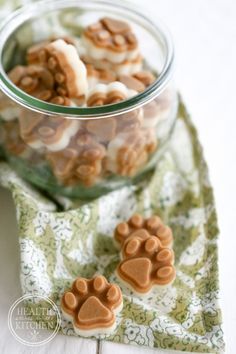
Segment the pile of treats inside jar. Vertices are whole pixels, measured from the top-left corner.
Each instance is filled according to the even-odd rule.
[[[144,59],[141,55],[137,39],[128,23],[110,18],[102,18],[99,22],[92,24],[85,28],[80,38],[65,37],[57,39],[53,38],[36,44],[28,48],[26,55],[26,65],[17,65],[8,74],[14,84],[28,94],[41,100],[58,105],[88,107],[100,106],[117,103],[132,97],[145,90],[156,78],[152,72],[144,69]],[[115,174],[132,177],[145,165],[151,154],[157,149],[157,140],[154,128],[167,108],[168,102],[159,99],[133,111],[119,116],[102,119],[77,120],[60,117],[47,116],[28,110],[15,107],[13,111],[18,109],[18,122],[11,120],[11,111],[5,107],[1,111],[3,119],[7,121],[5,125],[6,145],[11,153],[24,157],[30,154],[29,150],[33,150],[44,155],[49,163],[54,175],[61,184],[72,186],[82,182],[85,186],[90,186],[98,182],[104,175]]]

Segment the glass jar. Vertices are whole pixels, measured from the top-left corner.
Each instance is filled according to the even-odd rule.
[[[0,31],[0,86],[1,90],[0,105],[0,134],[1,150],[5,157],[18,173],[27,180],[45,190],[62,195],[84,199],[94,198],[125,185],[133,184],[140,180],[153,169],[169,138],[175,122],[178,108],[178,96],[171,82],[174,56],[172,43],[167,31],[158,21],[156,25],[149,19],[126,4],[111,1],[81,0],[55,0],[46,2],[37,2],[22,8],[7,18]],[[47,39],[51,36],[73,36],[79,38],[85,26],[109,14],[113,18],[127,21],[132,27],[138,39],[145,67],[157,75],[157,79],[144,91],[124,101],[103,106],[91,107],[74,107],[57,105],[43,101],[29,95],[15,86],[6,73],[17,64],[24,63],[26,49],[34,43]]]

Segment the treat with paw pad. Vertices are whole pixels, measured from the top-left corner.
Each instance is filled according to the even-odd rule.
[[[171,249],[163,247],[160,241],[156,236],[138,237],[133,236],[125,242],[122,248],[122,254],[123,258],[116,269],[117,276],[135,292],[139,295],[146,295],[156,286],[165,286],[170,284],[174,281],[176,273],[175,269],[173,265],[174,261],[174,253]]]
[[[141,130],[133,131],[129,133],[124,132],[118,134],[115,138],[109,142],[107,149],[107,153],[106,168],[110,171],[117,174],[124,176],[134,176],[136,172],[144,166],[148,159],[150,153],[154,151],[157,145],[156,139],[153,141],[149,140],[147,133]]]
[[[115,231],[114,236],[116,243],[122,246],[126,241],[133,237],[141,239],[144,239],[152,235],[156,237],[160,242],[163,247],[171,247],[173,242],[173,236],[171,228],[164,224],[160,217],[156,215],[150,217],[145,219],[142,215],[138,214],[133,214],[127,222],[123,222],[117,225]]]
[[[79,103],[83,102],[87,93],[88,87],[87,79],[86,75],[86,68],[84,64],[80,59],[77,51],[74,45],[68,44],[62,39],[59,39],[44,46],[38,53],[40,63],[49,70],[53,77],[56,83],[56,88],[57,94],[61,96],[66,96],[78,100]]]
[[[102,162],[105,155],[105,150],[104,146],[96,141],[91,134],[86,134],[88,133],[78,131],[78,133],[72,138],[70,143],[66,149],[57,152],[53,152],[47,153],[46,157],[50,164],[54,174],[58,179],[61,182],[66,185],[72,185],[81,182],[87,186],[94,184],[97,179],[98,179],[102,172]]]
[[[90,336],[96,336],[102,334],[112,334],[116,327],[116,314],[122,310],[123,304],[122,294],[120,288],[115,284],[109,284],[105,277],[100,275],[93,278],[94,279],[77,278],[72,285],[71,289],[64,293],[61,302],[61,307],[64,317],[70,321],[72,321],[75,332],[79,335],[87,337]]]
[[[98,84],[92,89],[91,90],[88,95],[87,104],[89,106],[98,106],[110,104],[119,102],[129,98],[137,94],[137,92],[133,90],[129,89],[123,84],[120,82],[117,81],[107,84]]]
[[[22,110],[21,114],[19,118],[20,126],[20,134],[22,139],[30,146],[35,149],[39,149],[44,148],[51,151],[58,151],[66,148],[70,141],[71,137],[75,135],[79,128],[79,121],[75,120],[67,119],[62,117],[48,116],[41,114],[34,114],[28,110]]]

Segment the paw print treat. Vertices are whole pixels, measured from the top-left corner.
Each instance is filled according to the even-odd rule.
[[[70,141],[71,137],[75,135],[79,128],[79,121],[75,119],[67,119],[62,117],[48,116],[41,114],[35,113],[34,117],[32,112],[26,109],[24,111],[23,109],[19,118],[20,126],[20,134],[25,143],[35,149],[39,149],[44,148],[51,151],[58,151],[66,148]]]
[[[112,63],[121,63],[127,60],[131,60],[136,59],[139,54],[138,42],[136,37],[132,31],[128,23],[110,18],[102,18],[99,22],[92,24],[87,27],[83,33],[82,37],[82,41],[84,46],[86,50],[87,55],[94,60],[100,60],[105,59]]]
[[[40,50],[38,54],[40,63],[48,69],[52,75],[56,83],[56,90],[59,96],[65,96],[70,98],[77,99],[79,103],[83,102],[87,93],[88,87],[87,79],[86,68],[84,64],[80,59],[77,51],[74,45],[68,44],[62,39],[59,39],[48,44]]]
[[[125,85],[120,82],[116,81],[105,85],[107,84],[98,84],[89,92],[87,102],[87,106],[98,106],[110,104],[119,102],[129,98],[137,94],[136,91],[128,89]]]
[[[134,214],[127,222],[123,222],[117,225],[115,231],[114,236],[116,243],[122,246],[125,241],[133,237],[140,238],[140,239],[149,237],[151,235],[156,237],[160,242],[163,247],[171,247],[173,242],[173,236],[171,228],[164,224],[160,217],[156,215],[150,217],[145,219],[142,215],[138,214]]]
[[[119,77],[119,81],[126,85],[126,87],[135,91],[139,93],[142,92],[155,81],[155,77],[151,72],[147,71],[141,71],[133,75],[120,75]]]
[[[72,321],[74,329],[77,334],[85,337],[96,336],[102,334],[112,334],[116,327],[116,315],[122,310],[123,304],[122,294],[120,288],[115,284],[109,284],[105,277],[100,275],[93,278],[94,279],[77,278],[72,285],[71,289],[69,291],[65,292],[61,300],[61,309],[64,316],[67,320]]]
[[[141,71],[143,66],[143,59],[141,55],[138,56],[138,57],[132,60],[125,60],[124,62],[120,63],[112,63],[106,59],[98,60],[91,60],[91,58],[84,56],[82,57],[83,61],[87,64],[93,65],[96,69],[101,70],[108,70],[113,72],[114,74],[119,75],[132,75]]]
[[[83,55],[85,62],[93,64],[97,69],[108,69],[119,75],[128,75],[140,71],[142,68],[143,60],[140,53],[137,39],[128,23],[111,18],[106,17],[95,23],[88,26],[83,33],[82,37]]]
[[[90,89],[97,85],[98,83],[102,83],[106,84],[116,81],[116,75],[112,70],[106,69],[97,69],[91,64],[86,64],[87,75],[88,85]]]
[[[153,100],[149,103],[143,106],[144,116],[143,124],[142,126],[146,128],[152,128],[156,127],[158,123],[169,118],[173,109],[173,104],[176,100],[174,96],[175,96],[175,93],[170,89],[166,89],[162,94],[155,99]]]
[[[40,64],[40,54],[41,50],[44,50],[45,46],[56,40],[60,39],[64,40],[67,44],[70,44],[75,45],[76,43],[75,39],[72,37],[66,36],[64,36],[59,38],[51,37],[50,39],[42,41],[38,43],[34,44],[27,49],[26,58],[27,62],[29,65],[34,64]]]
[[[174,261],[174,253],[171,249],[163,247],[159,239],[155,236],[148,236],[143,238],[137,237],[131,237],[125,243],[122,248],[122,253],[123,259],[119,264],[116,270],[118,277],[135,292],[139,295],[146,295],[156,286],[165,286],[170,284],[174,281],[176,274],[175,269],[173,265]]]
[[[104,146],[96,141],[91,134],[79,131],[72,139],[70,143],[66,149],[56,152],[48,153],[46,157],[50,164],[54,174],[58,179],[61,182],[66,185],[72,185],[81,182],[86,186],[90,186],[94,184],[102,173],[102,162],[106,153]]]
[[[45,101],[49,101],[55,94],[54,89],[54,80],[53,76],[47,68],[37,65],[32,65],[26,66],[16,65],[8,74],[9,78],[11,79],[14,84],[27,93],[37,98]]]
[[[153,143],[147,137],[142,130],[133,131],[126,133],[126,132],[117,134],[115,138],[109,142],[107,149],[107,153],[106,166],[107,170],[118,174],[122,176],[134,176],[138,170],[144,166],[148,159],[150,154],[153,150]],[[134,125],[133,128],[138,127]]]

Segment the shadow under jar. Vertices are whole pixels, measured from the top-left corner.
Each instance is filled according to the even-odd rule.
[[[171,82],[173,67],[173,46],[168,34],[161,24],[154,24],[147,18],[126,5],[109,1],[54,1],[43,3],[36,3],[18,10],[6,20],[0,31],[0,86],[1,90],[0,103],[0,138],[1,152],[18,173],[27,180],[45,190],[65,196],[86,199],[94,198],[121,187],[139,181],[154,168],[158,159],[161,155],[173,129],[178,109],[178,96]],[[83,106],[62,106],[43,101],[24,92],[11,81],[7,74],[16,64],[24,64],[27,48],[36,43],[52,37],[69,36],[79,40],[85,26],[111,14],[112,18],[128,22],[137,36],[143,60],[142,69],[152,71],[157,79],[142,92],[121,102],[100,106],[87,107]]]

